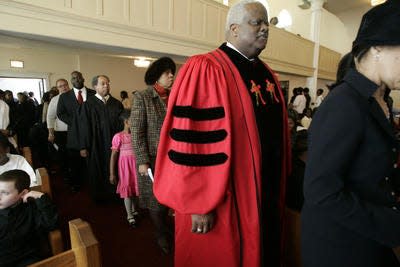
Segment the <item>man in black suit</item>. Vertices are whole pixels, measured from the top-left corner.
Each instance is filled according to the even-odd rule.
[[[57,117],[68,125],[67,144],[66,143],[71,173],[71,177],[68,177],[68,182],[70,183],[72,191],[75,192],[79,190],[82,180],[86,173],[86,166],[85,159],[80,156],[80,150],[78,124],[78,120],[73,120],[78,113],[81,107],[82,103],[86,101],[88,97],[95,94],[95,91],[84,86],[84,79],[82,75],[79,71],[73,71],[71,74],[71,84],[73,85],[73,89],[61,95],[57,107]]]

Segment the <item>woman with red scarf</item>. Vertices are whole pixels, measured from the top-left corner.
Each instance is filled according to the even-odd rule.
[[[165,117],[169,93],[173,83],[176,66],[172,59],[167,57],[163,57],[152,63],[145,74],[145,81],[148,86],[145,90],[135,92],[133,102],[131,116],[131,124],[132,144],[136,156],[138,168],[139,202],[141,208],[148,209],[151,218],[155,227],[157,243],[165,254],[170,253],[171,248],[171,244],[173,240],[171,232],[166,223],[168,208],[160,204],[154,197],[152,180],[148,175],[148,168],[154,171],[157,148],[159,141],[161,127]]]

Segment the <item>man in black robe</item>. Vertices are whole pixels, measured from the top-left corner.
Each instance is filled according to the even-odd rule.
[[[78,118],[79,119],[81,156],[87,158],[88,170],[88,178],[91,195],[96,202],[104,202],[111,199],[115,196],[115,188],[109,182],[109,165],[111,153],[111,143],[113,136],[123,128],[119,117],[123,109],[122,103],[109,94],[110,88],[110,81],[108,77],[104,75],[98,75],[93,78],[92,85],[96,91],[95,95],[89,97],[83,106],[80,114]]]

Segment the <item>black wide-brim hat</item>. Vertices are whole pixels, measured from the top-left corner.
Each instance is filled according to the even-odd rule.
[[[385,45],[400,45],[400,0],[387,0],[386,2],[373,8],[364,14],[356,38],[353,43],[352,52],[360,45],[366,46]]]

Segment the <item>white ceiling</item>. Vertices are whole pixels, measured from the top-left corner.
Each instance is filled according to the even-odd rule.
[[[330,12],[334,14],[337,14],[347,10],[352,9],[366,7],[370,7],[370,0],[327,0],[327,3],[324,4],[324,8]]]

